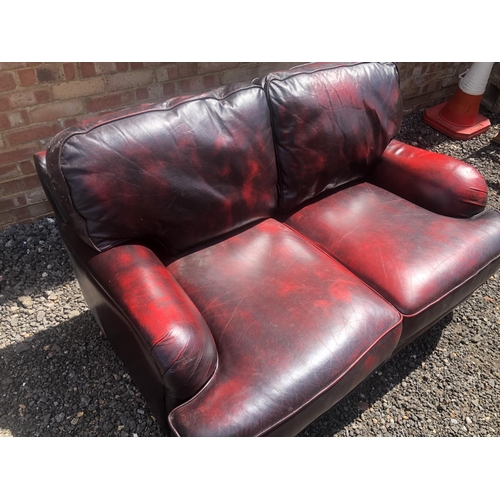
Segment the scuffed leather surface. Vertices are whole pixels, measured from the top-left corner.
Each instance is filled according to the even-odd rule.
[[[449,310],[481,284],[472,278],[483,269],[493,264],[489,271],[493,274],[499,265],[495,262],[500,255],[500,214],[494,211],[486,211],[471,219],[455,219],[439,215],[422,208],[394,194],[368,183],[362,183],[339,191],[301,209],[286,220],[288,224],[331,255],[384,297],[407,317],[414,317],[411,321],[405,318],[402,339],[412,335],[445,311],[450,292],[463,286],[461,293],[448,303]]]
[[[397,69],[393,63],[355,63],[342,66],[337,63],[305,65],[294,70],[272,73],[267,76],[264,84],[270,103],[279,174],[281,206],[285,212],[325,191],[365,176],[381,156],[387,145],[400,128],[402,116],[402,106]]]
[[[167,267],[201,312],[212,332],[219,352],[219,365],[213,377],[200,393],[170,414],[169,423],[178,435],[235,436],[277,433],[282,425],[286,432],[296,433],[324,411],[326,391],[328,407],[334,404],[392,354],[400,335],[400,316],[398,312],[344,268],[293,231],[274,220],[269,219],[228,239],[175,261]]]
[[[254,85],[235,87],[229,86],[194,97],[176,98],[153,106],[149,105],[87,121],[58,135],[48,148],[47,157],[48,172],[55,190],[80,237],[100,251],[132,238],[148,237],[158,240],[173,254],[251,222],[269,216],[276,206],[276,168],[267,100],[261,87]]]
[[[487,201],[488,189],[484,178],[474,167],[454,158],[444,155],[431,152],[393,140],[388,146],[374,170],[369,181],[414,203],[436,213],[452,217],[466,218],[474,216],[484,210]]]
[[[86,245],[65,225],[60,225],[61,233],[79,276],[79,280],[88,282],[84,289],[89,306],[99,322],[108,309],[112,309],[126,320],[127,331],[119,324],[108,323],[104,333],[119,342],[127,342],[126,335],[135,337],[133,345],[140,347],[146,359],[142,361],[140,352],[124,353],[127,358],[137,357],[136,362],[146,365],[152,361],[165,387],[168,398],[174,401],[184,400],[196,393],[211,376],[217,364],[217,352],[212,335],[206,323],[192,302],[173,277],[150,249],[138,244],[124,245],[99,253]]]

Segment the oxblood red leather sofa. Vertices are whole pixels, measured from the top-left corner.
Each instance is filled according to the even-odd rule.
[[[38,174],[57,215],[60,231],[88,305],[129,371],[165,431],[182,436],[294,435],[330,408],[398,350],[442,318],[500,267],[500,214],[485,208],[488,189],[482,176],[471,165],[392,140],[401,125],[402,109],[397,69],[393,63],[329,64],[309,64],[273,74],[249,85],[228,86],[196,96],[185,96],[93,118],[58,134],[45,152],[35,156]]]

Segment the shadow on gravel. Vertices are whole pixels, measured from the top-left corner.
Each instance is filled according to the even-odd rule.
[[[37,334],[32,338],[0,350],[0,429],[7,429],[15,436],[129,436],[134,433],[145,436],[162,436],[161,430],[154,421],[148,408],[110,344],[100,333],[91,313],[87,311],[79,316]],[[439,341],[443,330],[453,318],[451,313],[446,318],[388,362],[334,408],[319,418],[299,435],[304,436],[332,436],[361,415],[366,408],[399,384],[433,352]]]
[[[322,415],[298,435],[302,437],[312,436],[323,437],[330,437],[339,432],[358,418],[376,401],[380,399],[395,387],[402,383],[406,377],[421,365],[435,350],[441,338],[443,330],[452,322],[453,312],[449,314],[428,331],[402,350],[398,354],[377,370],[339,403],[328,412]]]
[[[0,429],[8,429],[13,436],[114,436],[138,434],[160,435],[160,431],[151,418],[147,406],[107,340],[100,333],[89,310],[79,316],[38,333],[33,337],[0,350]]]

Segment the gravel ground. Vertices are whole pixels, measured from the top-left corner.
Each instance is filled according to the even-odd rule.
[[[46,218],[30,224],[12,226],[0,233],[0,417],[0,436],[160,436],[161,432],[146,404],[88,310],[80,291],[53,219]],[[500,271],[437,325],[383,366],[344,400],[301,432],[299,436],[498,436],[500,432],[500,349],[498,343],[500,328]],[[405,117],[399,140],[461,159],[477,167],[486,178],[489,188],[489,206],[500,209],[500,147],[489,143],[500,129],[500,117],[484,111],[494,125],[488,133],[467,142],[453,141],[424,124],[419,113]]]

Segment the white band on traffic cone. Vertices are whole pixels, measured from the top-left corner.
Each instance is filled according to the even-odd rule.
[[[492,68],[493,68],[494,62],[474,62],[464,77],[459,80],[459,88],[468,95],[482,95],[485,91]]]

